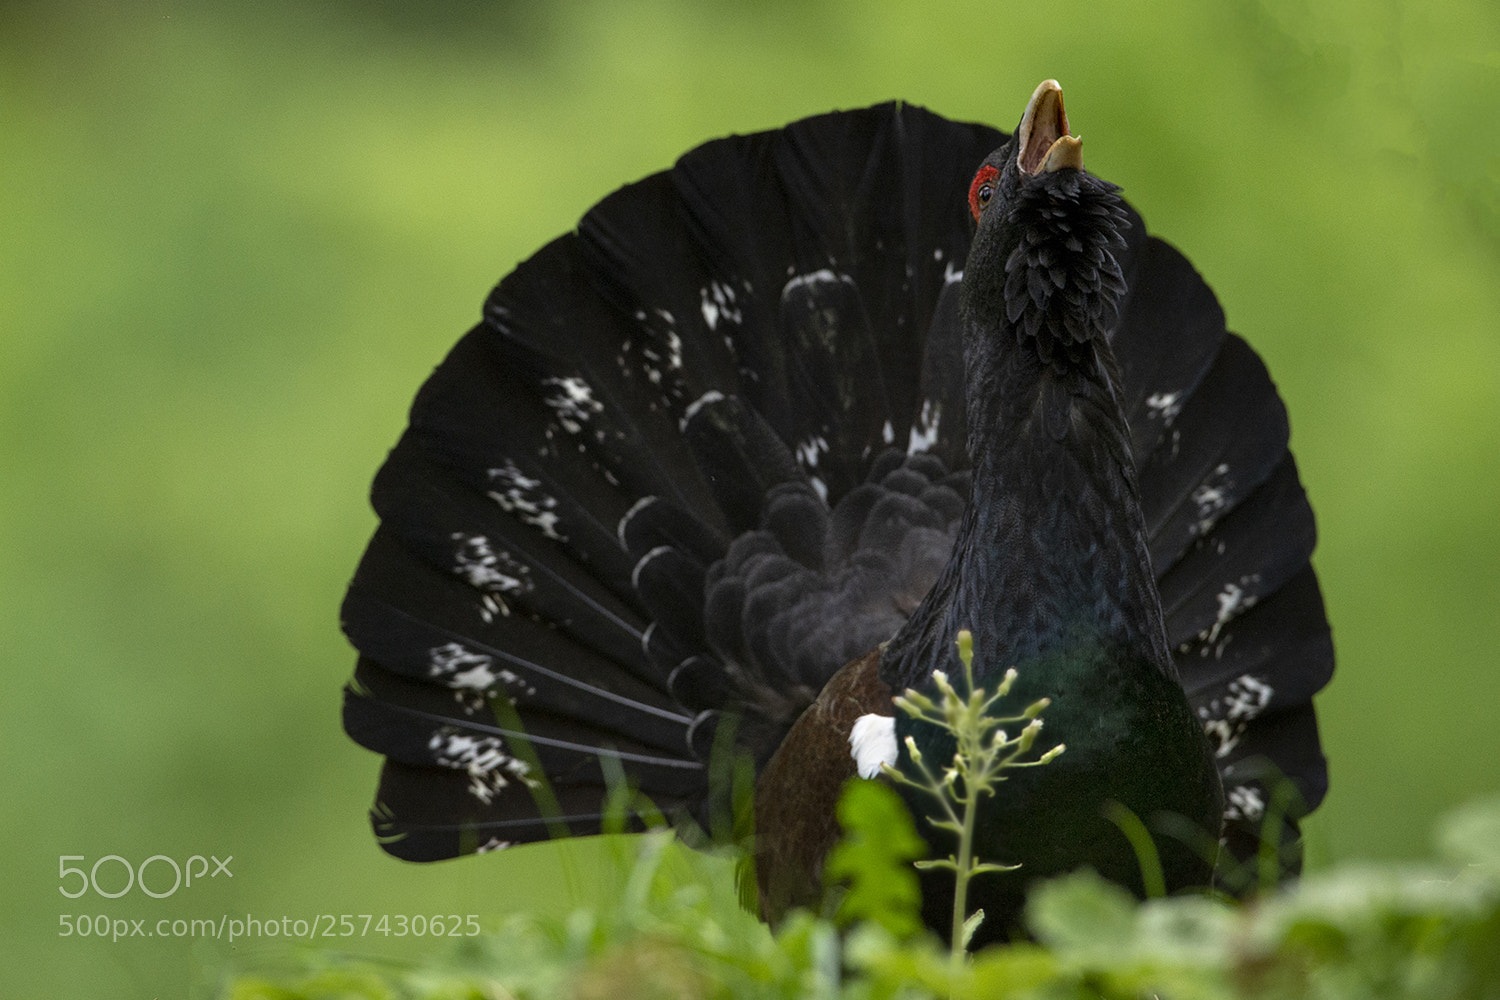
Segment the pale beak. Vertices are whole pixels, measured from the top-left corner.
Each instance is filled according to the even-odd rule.
[[[1064,108],[1061,88],[1057,81],[1049,79],[1042,82],[1035,90],[1026,108],[1018,130],[1019,144],[1017,164],[1023,174],[1033,175],[1065,168],[1083,169],[1081,139],[1069,134],[1069,127]]]

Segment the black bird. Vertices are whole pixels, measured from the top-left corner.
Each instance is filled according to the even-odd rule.
[[[1085,865],[1143,892],[1140,861],[1105,809],[1121,803],[1153,829],[1167,888],[1248,885],[1258,857],[1274,857],[1279,878],[1300,868],[1298,820],[1320,802],[1328,783],[1311,700],[1333,671],[1331,637],[1312,567],[1315,526],[1289,450],[1286,412],[1259,357],[1226,327],[1215,297],[1182,255],[1147,232],[1113,186],[1085,172],[1054,81],[1038,87],[1013,137],[896,102],[711,142],[609,197],[499,283],[482,316],[418,393],[407,430],[376,477],[371,497],[381,520],[343,603],[343,627],[361,655],[343,707],[347,733],[386,758],[371,819],[383,848],[402,859],[431,860],[602,828],[613,786],[634,788],[630,820],[657,808],[688,830],[726,839],[753,766],[756,871],[763,916],[818,901],[823,856],[838,836],[832,804],[856,767],[849,736],[861,715],[894,716],[891,695],[955,668],[954,635],[973,631],[977,683],[992,687],[1008,667],[1018,668],[1014,704],[1049,696],[1044,743],[1066,742],[1066,754],[1007,781],[980,817],[980,855],[1022,868],[976,881],[973,902],[987,909],[982,941],[1009,933],[1030,880]],[[923,885],[926,919],[946,932],[952,883],[933,877]],[[886,735],[913,735],[926,754],[942,753],[944,736],[901,716]],[[919,823],[938,855],[950,850],[938,831]]]

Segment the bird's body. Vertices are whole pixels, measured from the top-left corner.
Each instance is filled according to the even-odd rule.
[[[977,683],[992,687],[1014,666],[1016,707],[1047,696],[1046,733],[1069,751],[1006,782],[980,813],[979,855],[1022,868],[975,882],[991,938],[1005,933],[1031,879],[1086,864],[1141,890],[1138,855],[1104,810],[1118,802],[1153,828],[1169,888],[1207,884],[1223,829],[1225,874],[1269,833],[1295,871],[1296,817],[1318,801],[1327,781],[1309,700],[1332,670],[1327,624],[1309,565],[1313,524],[1286,447],[1285,414],[1257,357],[1225,329],[1216,302],[1184,259],[1145,232],[1110,186],[1084,173],[1054,85],[1043,84],[1014,139],[898,104],[807,120],[781,131],[714,142],[685,156],[675,169],[619,191],[499,285],[485,316],[418,395],[410,428],[375,483],[382,524],[350,589],[343,620],[362,657],[345,703],[346,729],[388,759],[373,817],[390,852],[421,861],[599,827],[609,773],[623,773],[662,810],[718,834],[730,829],[736,755],[755,767],[755,854],[763,914],[817,901],[839,788],[856,773],[849,739],[856,718],[892,714],[891,695],[952,668],[957,630],[973,632]],[[924,910],[935,927],[946,921],[952,883],[924,876]],[[941,759],[946,736],[900,715],[894,730]],[[1267,818],[1277,771],[1301,797]],[[964,190],[977,227],[970,245]],[[534,795],[540,765],[551,791]]]

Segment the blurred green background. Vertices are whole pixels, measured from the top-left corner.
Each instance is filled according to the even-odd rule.
[[[549,845],[425,869],[398,864],[377,850],[365,822],[378,762],[342,737],[338,696],[353,659],[335,624],[341,592],[373,524],[365,493],[420,381],[471,323],[489,286],[603,195],[708,138],[894,97],[1010,129],[1037,80],[1058,77],[1094,170],[1120,184],[1154,230],[1182,247],[1215,287],[1231,321],[1264,354],[1292,412],[1294,448],[1320,519],[1319,566],[1341,660],[1319,703],[1333,790],[1309,827],[1313,861],[1418,855],[1437,812],[1500,784],[1500,674],[1494,649],[1500,590],[1500,9],[1490,0],[1187,0],[1150,4],[911,3],[829,0],[494,3],[0,3],[0,649],[4,653],[0,996],[207,996],[228,962],[269,961],[286,943],[60,937],[60,916],[83,913],[129,920],[476,912],[488,927],[517,908],[562,913],[617,883],[606,844]],[[119,855],[135,865],[156,854],[233,856],[232,872],[161,899],[59,895],[58,857]],[[371,955],[415,954],[432,941],[370,937],[324,943]],[[124,872],[110,861],[100,879],[118,889]]]

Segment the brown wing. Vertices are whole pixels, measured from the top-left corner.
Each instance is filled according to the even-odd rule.
[[[826,684],[816,701],[802,714],[758,778],[755,795],[756,835],[754,857],[761,917],[776,924],[790,909],[798,906],[817,907],[823,894],[822,870],[825,857],[842,835],[834,811],[844,783],[857,775],[848,735],[858,717],[869,713],[892,715],[892,690],[877,676],[882,653],[879,647],[842,667]]]

